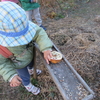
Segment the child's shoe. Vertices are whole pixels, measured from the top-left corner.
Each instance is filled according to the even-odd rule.
[[[27,90],[35,95],[38,95],[40,92],[40,88],[36,87],[30,83],[29,85],[25,86],[25,87]]]
[[[34,74],[34,70],[33,72],[34,68],[30,69],[28,67],[28,71],[30,75],[33,75]],[[38,69],[36,69],[36,74],[39,75],[40,75],[42,71]]]
[[[46,28],[42,25],[39,26],[42,27],[46,32]]]

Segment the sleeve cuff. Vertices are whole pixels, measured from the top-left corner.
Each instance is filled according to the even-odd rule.
[[[10,83],[14,77],[15,76],[18,74],[14,74],[9,80]]]
[[[41,52],[43,53],[43,52],[48,50],[52,51],[52,49],[47,49]]]

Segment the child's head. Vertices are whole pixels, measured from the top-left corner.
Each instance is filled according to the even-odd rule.
[[[1,2],[0,5],[0,13],[1,11],[0,16],[0,45],[7,46],[7,47],[10,46],[16,46],[28,44],[31,41],[35,34],[36,33],[34,29],[36,26],[36,25],[29,21],[28,20],[26,14],[26,13],[21,7],[16,4],[12,2],[6,1],[8,2]]]

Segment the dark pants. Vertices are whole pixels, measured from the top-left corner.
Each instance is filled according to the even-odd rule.
[[[33,66],[33,59],[30,64],[29,64],[25,67],[21,69],[17,69],[18,74],[22,80],[22,84],[25,86],[27,86],[30,82],[30,75],[28,71],[27,66],[30,70]]]

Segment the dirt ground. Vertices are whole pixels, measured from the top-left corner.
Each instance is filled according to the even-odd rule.
[[[59,19],[59,20],[47,18],[46,15],[44,17],[45,11],[46,10],[42,8],[41,10],[43,21],[44,26],[46,26],[47,30],[46,32],[54,43],[59,49],[66,58],[72,65],[87,83],[90,87],[95,93],[96,97],[95,96],[94,100],[100,100],[100,1],[98,0],[78,0],[80,1],[76,3],[80,5],[74,9],[66,10],[66,17],[62,19]],[[34,82],[32,82],[41,88],[41,92],[38,96],[34,96],[26,91],[23,86],[12,88],[9,87],[9,83],[5,83],[1,76],[0,79],[0,100],[63,100],[63,99],[52,80],[52,79],[49,75],[42,62],[38,63],[39,60],[40,62],[39,56],[37,56],[38,60],[37,62],[37,66],[43,71],[41,75],[39,76],[38,77],[38,81],[34,80]],[[90,2],[85,2],[88,1]]]
[[[72,65],[83,78],[88,84],[91,88],[96,94],[96,98],[93,100],[100,100],[100,8],[100,4],[99,0],[90,0],[90,2],[86,3],[85,4],[85,0],[82,1],[84,2],[81,2],[79,7],[75,9],[72,9],[68,11],[66,11],[66,17],[62,19],[55,21],[49,22],[49,24],[47,27],[47,32],[49,36],[52,40],[65,56],[66,58]]]

